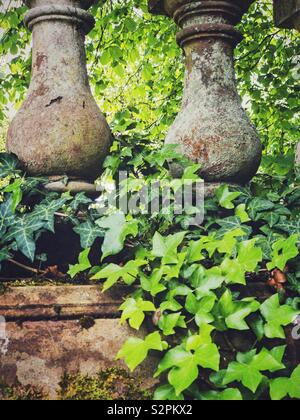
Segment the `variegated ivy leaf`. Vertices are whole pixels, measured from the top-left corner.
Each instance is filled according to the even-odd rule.
[[[0,156],[0,178],[3,178],[12,173],[16,173],[20,166],[20,164],[16,156],[12,154],[5,153],[1,153]]]
[[[90,248],[98,237],[104,237],[105,233],[105,231],[90,220],[87,221],[75,227],[74,230],[80,237],[81,245],[82,248]]]
[[[55,229],[55,213],[63,207],[70,199],[70,196],[64,195],[59,198],[50,200],[47,199],[43,201],[33,209],[35,210],[27,216],[30,221],[39,221],[43,224],[43,228],[50,231],[54,233]]]
[[[21,217],[16,217],[5,238],[6,242],[8,243],[12,241],[15,241],[18,250],[24,254],[28,258],[32,261],[34,261],[35,254],[36,250],[36,246],[34,234],[41,230],[44,226],[44,221],[34,218],[30,218],[25,215]]]

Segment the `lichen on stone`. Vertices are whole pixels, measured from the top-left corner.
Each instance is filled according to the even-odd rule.
[[[94,376],[77,375],[65,374],[62,380],[58,394],[60,400],[148,400],[152,397],[149,392],[142,389],[142,384],[134,378],[125,370],[117,368],[112,368],[101,372]]]

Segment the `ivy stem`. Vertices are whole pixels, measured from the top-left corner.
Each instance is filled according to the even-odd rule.
[[[33,273],[38,275],[40,274],[44,274],[47,272],[33,268],[18,262],[12,259],[8,259],[8,263],[9,262],[25,270]]]

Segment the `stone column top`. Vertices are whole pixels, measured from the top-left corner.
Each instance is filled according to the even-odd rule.
[[[95,24],[95,21],[92,15],[87,11],[83,9],[70,6],[68,5],[54,4],[52,5],[48,5],[36,7],[27,12],[25,16],[24,21],[25,25],[31,30],[35,24],[43,21],[50,20],[60,20],[78,22],[87,35],[93,28]]]
[[[97,0],[78,0],[74,1],[70,0],[23,0],[24,4],[31,8],[36,7],[38,7],[44,5],[49,5],[47,6],[53,5],[57,5],[57,4],[69,6],[74,6],[74,2],[75,3],[75,7],[81,8],[86,10],[90,8],[91,6],[97,2]]]
[[[208,9],[207,11],[211,13],[214,10],[222,12],[228,5],[235,8],[239,9],[241,16],[246,11],[255,0],[225,0],[221,1],[217,0],[206,0],[202,1],[192,0],[149,0],[148,4],[150,12],[154,14],[158,14],[167,15],[173,17],[177,9],[182,8],[186,6],[192,9],[199,6]]]

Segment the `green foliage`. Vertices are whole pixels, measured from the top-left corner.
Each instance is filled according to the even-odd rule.
[[[220,202],[220,194],[205,201],[205,218],[202,226],[189,225],[195,213],[189,209],[181,215],[175,213],[175,197],[178,186],[195,179],[195,168],[175,155],[173,159],[186,167],[182,180],[175,181],[169,177],[164,148],[159,153],[138,141],[133,145],[125,136],[113,145],[112,153],[105,162],[106,169],[99,181],[103,188],[102,200],[116,173],[125,166],[130,171],[127,186],[121,185],[116,193],[119,198],[126,193],[133,198],[143,185],[158,179],[171,190],[168,208],[149,215],[143,212],[125,215],[114,207],[108,207],[105,213],[100,205],[82,195],[75,197],[44,192],[42,179],[25,177],[19,169],[18,162],[7,155],[0,156],[0,167],[3,172],[0,195],[1,262],[11,258],[18,252],[23,253],[35,266],[39,266],[39,256],[35,254],[36,241],[46,232],[54,232],[58,220],[72,224],[83,248],[78,263],[70,267],[69,274],[73,279],[82,274],[98,282],[103,280],[103,292],[120,283],[136,287],[120,307],[122,323],[128,322],[135,331],[152,323],[155,331],[144,338],[130,337],[118,354],[133,372],[153,351],[162,354],[155,376],[168,379],[156,391],[155,398],[175,399],[194,398],[204,400],[227,400],[256,399],[268,393],[272,399],[297,397],[297,370],[294,376],[288,361],[285,345],[268,350],[273,339],[286,341],[285,328],[293,323],[299,314],[299,300],[295,299],[299,285],[299,235],[290,233],[284,226],[297,226],[300,203],[298,179],[292,173],[269,193],[258,176],[248,188],[236,188],[233,195],[228,187],[222,189],[230,199]],[[272,277],[272,269],[288,270],[290,281],[286,288],[286,295],[275,293],[266,299],[255,293],[249,297],[247,286],[253,278],[262,282],[261,271]],[[224,355],[224,343],[232,333],[249,334],[254,340],[248,352],[242,352],[231,345],[232,356],[228,361]],[[100,241],[99,266],[93,267],[89,258],[95,241]],[[265,217],[275,207],[280,214],[277,221]],[[279,378],[286,388],[279,393]],[[126,157],[116,159],[127,148]],[[133,148],[139,151],[132,160]]]

